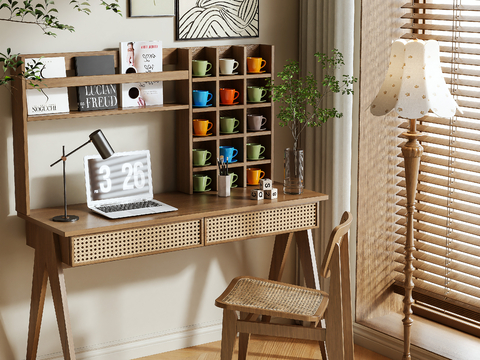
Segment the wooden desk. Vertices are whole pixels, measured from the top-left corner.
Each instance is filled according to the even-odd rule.
[[[319,284],[311,229],[318,227],[319,202],[327,200],[327,195],[306,190],[303,195],[285,195],[280,191],[278,199],[257,201],[248,199],[250,187],[233,189],[229,198],[218,197],[215,192],[191,195],[177,192],[156,195],[156,198],[179,209],[175,212],[115,220],[109,220],[93,213],[83,204],[68,206],[69,213],[79,216],[80,220],[73,223],[60,223],[51,221],[52,217],[63,213],[63,207],[34,210],[28,215],[19,214],[26,222],[27,244],[35,249],[35,254],[27,351],[27,360],[32,360],[36,358],[47,283],[49,278],[65,360],[75,359],[74,347],[70,323],[63,268],[73,267],[205,246],[232,241],[276,235],[269,275],[269,279],[280,280],[294,232],[307,285],[319,289]]]

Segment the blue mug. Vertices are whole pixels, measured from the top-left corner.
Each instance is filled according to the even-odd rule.
[[[227,158],[228,158],[228,162],[232,162],[233,158],[238,154],[238,150],[231,146],[221,146],[219,147],[220,151],[220,155],[224,155],[224,159],[225,163]]]
[[[206,106],[209,101],[213,99],[213,94],[207,91],[203,90],[193,90],[193,104],[196,106]]]

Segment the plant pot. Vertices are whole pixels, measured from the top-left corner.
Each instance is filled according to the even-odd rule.
[[[284,185],[283,190],[285,194],[302,194],[304,187],[304,154],[303,150],[297,150],[286,148],[284,154]]]

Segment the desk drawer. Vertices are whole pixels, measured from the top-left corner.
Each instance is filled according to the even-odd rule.
[[[302,205],[259,211],[237,214],[208,218],[205,219],[205,230],[206,236],[205,241],[206,245],[232,240],[236,240],[273,235],[277,234],[309,229],[318,227],[318,203],[311,203]]]
[[[195,221],[176,223],[166,225],[146,227],[121,231],[108,232],[78,237],[71,237],[69,260],[63,259],[63,261],[72,266],[76,266],[99,262],[103,262],[146,255],[170,251],[202,246],[201,225],[201,220],[195,220]]]

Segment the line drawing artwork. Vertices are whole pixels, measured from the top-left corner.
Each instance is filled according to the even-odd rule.
[[[177,0],[177,36],[178,40],[184,40],[214,38],[255,37],[259,37],[259,0]]]

